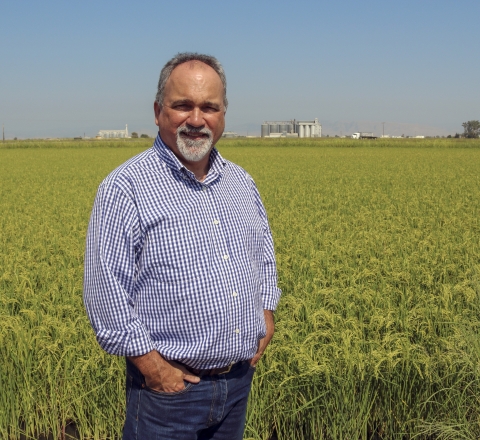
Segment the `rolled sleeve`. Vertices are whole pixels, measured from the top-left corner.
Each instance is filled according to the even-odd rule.
[[[94,330],[99,344],[108,353],[121,356],[132,356],[145,354],[154,348],[149,332],[135,314],[135,292],[136,254],[135,250],[138,245],[139,230],[138,217],[135,205],[130,196],[114,184],[104,182],[99,188],[91,215],[86,242],[84,278],[84,302],[89,319]]]

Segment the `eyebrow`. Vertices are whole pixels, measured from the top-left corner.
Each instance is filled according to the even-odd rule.
[[[192,103],[193,102],[187,99],[180,99],[182,100],[173,101],[175,102],[171,103],[171,106],[182,105],[191,105]],[[209,106],[213,108],[218,109],[220,108],[220,105],[217,103],[210,101],[206,101],[202,103],[201,106]]]
[[[171,103],[171,106],[177,105],[192,104],[190,103],[192,102],[187,99],[180,99],[182,100],[178,100]]]
[[[209,101],[206,101],[204,104],[204,105],[212,107],[216,109],[219,109],[220,107],[221,106],[217,103]]]

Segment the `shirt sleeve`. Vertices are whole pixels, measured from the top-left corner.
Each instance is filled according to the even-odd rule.
[[[263,230],[264,244],[262,276],[262,292],[263,306],[264,310],[276,310],[280,297],[281,291],[277,286],[278,281],[273,239],[271,231],[269,226],[267,214],[255,183],[251,177],[250,177],[254,199],[256,205],[262,222]]]
[[[108,353],[121,356],[133,356],[145,354],[154,348],[149,332],[135,314],[134,306],[135,300],[136,248],[139,238],[139,223],[136,207],[131,198],[115,185],[104,183],[100,186],[94,203],[87,234],[84,273],[84,302],[89,319],[94,330],[99,344]]]

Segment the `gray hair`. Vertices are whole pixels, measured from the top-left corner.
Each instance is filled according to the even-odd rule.
[[[166,63],[162,69],[160,74],[155,101],[161,106],[163,105],[164,95],[166,83],[172,72],[178,65],[191,61],[199,61],[213,68],[220,78],[222,82],[224,90],[223,101],[225,109],[227,109],[228,103],[226,92],[227,87],[225,73],[223,68],[219,61],[213,56],[191,52],[185,52],[183,53],[179,53]]]

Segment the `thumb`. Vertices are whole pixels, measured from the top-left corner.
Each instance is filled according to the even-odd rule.
[[[184,380],[191,383],[195,383],[195,384],[200,382],[200,377],[194,375],[189,373],[185,374],[184,375]]]
[[[254,357],[250,360],[250,363],[252,367],[255,367],[258,362],[260,359],[262,354],[259,352],[257,352]]]

